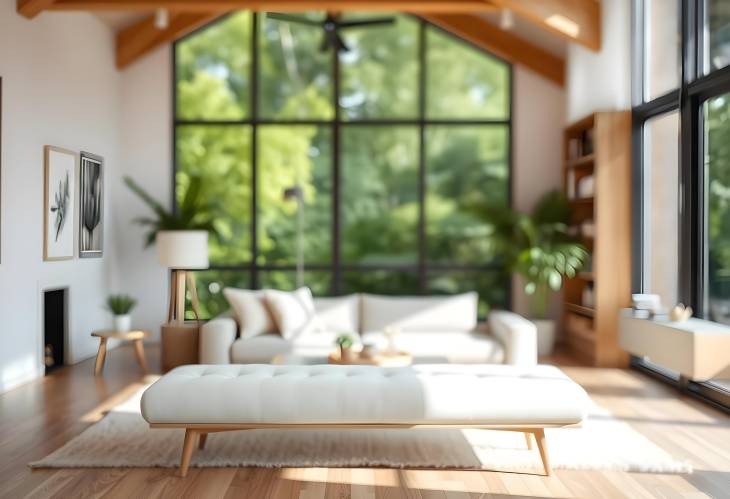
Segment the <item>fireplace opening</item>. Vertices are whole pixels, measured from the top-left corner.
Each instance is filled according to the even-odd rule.
[[[43,299],[44,301],[44,353],[45,373],[48,374],[59,367],[63,366],[65,362],[65,342],[67,330],[67,312],[66,301],[67,289],[54,289],[44,291]]]

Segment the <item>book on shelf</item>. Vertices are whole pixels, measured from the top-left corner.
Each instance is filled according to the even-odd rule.
[[[579,158],[583,155],[582,146],[582,142],[583,144],[582,138],[571,138],[568,142],[568,150],[567,152],[569,160],[574,160]]]

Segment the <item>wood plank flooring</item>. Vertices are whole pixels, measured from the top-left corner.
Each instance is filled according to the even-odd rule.
[[[688,476],[597,471],[556,471],[551,477],[489,472],[373,469],[192,469],[184,480],[175,475],[176,470],[158,469],[98,469],[30,470],[26,463],[44,456],[65,443],[101,417],[104,412],[139,388],[147,379],[139,372],[132,347],[121,347],[110,351],[102,378],[93,377],[93,359],[59,370],[52,375],[0,395],[0,498],[87,498],[98,497],[121,498],[291,498],[314,499],[327,498],[380,499],[391,498],[438,499],[485,498],[497,499],[550,498],[730,498],[730,417],[696,400],[687,397],[637,371],[583,367],[564,357],[553,358],[570,376],[585,387],[595,401],[629,424],[677,458],[690,460],[696,471]],[[149,367],[157,373],[159,367],[159,349],[152,347],[146,351]]]

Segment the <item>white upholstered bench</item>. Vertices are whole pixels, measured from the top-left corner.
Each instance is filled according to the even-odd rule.
[[[543,428],[577,425],[583,421],[587,404],[587,396],[584,390],[554,366],[537,366],[526,368],[504,365],[417,365],[405,368],[384,368],[372,366],[341,366],[337,365],[283,366],[250,364],[246,365],[193,365],[178,367],[162,377],[145,391],[141,403],[142,415],[152,428],[179,428],[186,429],[180,469],[182,476],[186,475],[197,437],[202,450],[208,433],[233,430],[272,428],[479,428],[524,432],[530,450],[533,434],[547,475],[551,473]]]

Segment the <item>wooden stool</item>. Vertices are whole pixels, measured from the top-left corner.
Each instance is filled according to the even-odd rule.
[[[91,332],[91,336],[100,338],[100,342],[95,364],[95,376],[100,375],[103,369],[107,348],[106,348],[108,339],[112,338],[124,341],[133,341],[137,360],[142,370],[146,372],[147,368],[144,354],[143,343],[143,339],[151,334],[149,331],[139,330],[133,330],[125,332],[103,330]]]

